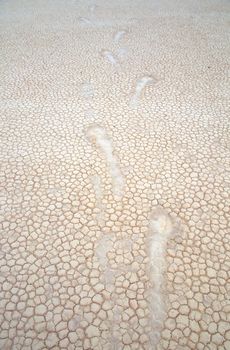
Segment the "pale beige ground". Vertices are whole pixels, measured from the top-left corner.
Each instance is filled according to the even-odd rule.
[[[161,0],[99,0],[95,2],[66,0],[0,0],[1,63],[1,161],[0,306],[0,349],[5,349],[150,350],[201,350],[230,349],[230,262],[229,225],[230,183],[229,64],[229,2],[218,0]]]

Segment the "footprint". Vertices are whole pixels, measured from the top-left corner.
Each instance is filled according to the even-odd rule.
[[[170,234],[172,233],[173,229],[173,225],[172,220],[165,210],[163,208],[159,207],[158,207],[153,210],[153,211],[150,218],[150,228],[153,234],[158,235],[161,240],[166,239],[167,239]]]
[[[117,32],[116,33],[114,36],[114,42],[117,43],[119,42],[126,33],[126,31],[125,30],[121,30]]]
[[[149,224],[150,238],[149,246],[148,247],[150,264],[149,268],[151,289],[150,292],[150,310],[151,326],[152,330],[151,335],[151,343],[155,348],[160,340],[160,336],[167,313],[167,307],[166,307],[164,290],[165,280],[164,275],[167,267],[166,262],[166,255],[167,243],[170,238],[173,234],[175,229],[175,226],[173,221],[169,215],[164,209],[160,207],[156,207],[153,211],[151,215]]]
[[[93,125],[88,128],[86,133],[90,141],[95,144],[97,148],[98,148],[105,158],[110,175],[112,179],[112,188],[115,199],[121,199],[123,195],[124,189],[124,180],[120,170],[118,162],[116,158],[113,153],[113,150],[112,143],[108,137],[105,130],[101,127],[97,125]]]
[[[139,101],[144,93],[146,86],[152,83],[153,83],[154,79],[150,76],[143,76],[142,78],[137,81],[135,90],[134,94],[131,99],[130,102],[130,106],[136,108],[139,102]]]
[[[103,57],[104,57],[114,66],[118,64],[117,60],[114,56],[112,52],[106,50],[102,50],[101,53]]]
[[[81,22],[79,23],[90,25],[93,23],[87,18],[84,17],[80,17],[77,19]]]

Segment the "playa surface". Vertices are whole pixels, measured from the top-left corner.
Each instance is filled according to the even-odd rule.
[[[230,187],[229,56],[229,2],[222,0],[161,0],[76,1],[72,0],[0,1],[1,68],[1,84],[0,121],[1,125],[0,226],[0,349],[142,350],[230,350],[230,234]]]

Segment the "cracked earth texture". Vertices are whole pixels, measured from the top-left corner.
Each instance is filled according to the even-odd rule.
[[[171,0],[63,1],[1,0],[0,6],[1,64],[1,109],[0,286],[0,349],[139,350],[226,350],[230,349],[230,257],[229,230],[230,204],[229,71],[228,59],[230,55],[228,31],[229,17],[229,2],[224,0]]]

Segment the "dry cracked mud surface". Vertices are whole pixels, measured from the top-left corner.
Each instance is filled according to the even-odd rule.
[[[228,31],[230,6],[228,0],[142,0],[93,1],[55,0],[1,0],[0,8],[1,62],[0,66],[1,84],[0,120],[1,124],[0,225],[0,349],[139,350],[230,350],[230,177],[229,68],[228,59],[230,55]]]

